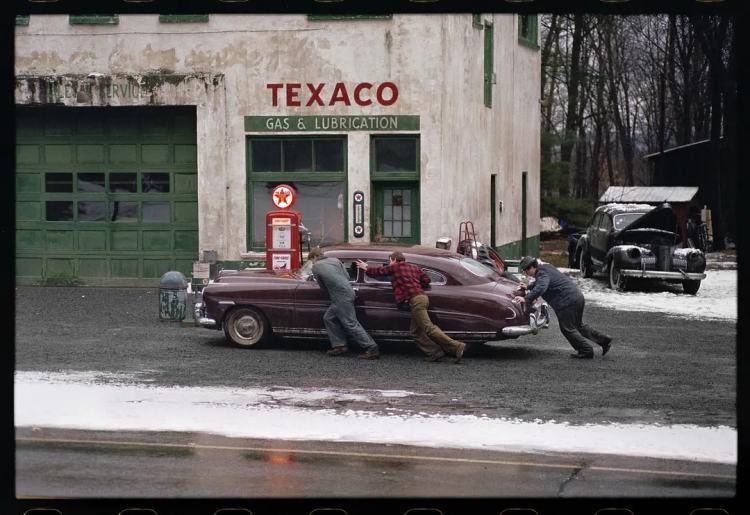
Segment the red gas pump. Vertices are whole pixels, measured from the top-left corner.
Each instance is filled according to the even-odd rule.
[[[272,192],[272,201],[279,210],[268,212],[266,216],[266,269],[271,270],[284,270],[288,271],[300,268],[301,264],[300,212],[290,210],[296,201],[296,192],[290,185],[282,184],[275,187]]]

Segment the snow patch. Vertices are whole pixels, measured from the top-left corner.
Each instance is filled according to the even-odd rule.
[[[421,413],[417,415],[359,410],[308,409],[297,405],[268,405],[268,398],[305,398],[335,395],[339,398],[369,398],[387,393],[411,396],[411,392],[387,391],[304,391],[294,388],[231,388],[163,387],[119,382],[99,384],[92,380],[76,382],[83,375],[31,372],[15,372],[15,425],[121,431],[182,431],[212,433],[235,437],[299,440],[385,443],[447,448],[463,448],[534,452],[572,452],[640,456],[736,464],[737,458],[737,430],[728,426],[706,427],[691,425],[666,426],[639,424],[575,425],[564,423],[457,415]]]
[[[632,291],[620,292],[612,290],[599,278],[586,279],[579,277],[575,278],[588,303],[616,310],[656,312],[683,318],[736,321],[738,309],[737,302],[737,272],[732,270],[709,270],[696,295],[685,295],[680,284],[658,283],[654,286],[657,291]]]

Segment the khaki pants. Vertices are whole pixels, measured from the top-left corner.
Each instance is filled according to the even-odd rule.
[[[420,349],[428,355],[431,355],[438,351],[443,350],[446,354],[455,355],[459,342],[449,337],[437,326],[431,322],[427,311],[429,304],[429,300],[427,295],[422,294],[414,296],[409,299],[409,304],[412,316],[410,328],[410,332]]]

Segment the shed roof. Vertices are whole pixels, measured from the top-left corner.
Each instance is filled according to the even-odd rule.
[[[602,195],[599,200],[600,203],[609,203],[613,202],[622,203],[650,203],[673,202],[689,202],[694,198],[698,191],[698,187],[689,187],[683,186],[671,187],[663,186],[647,187],[635,186],[631,187],[625,186],[610,186]]]

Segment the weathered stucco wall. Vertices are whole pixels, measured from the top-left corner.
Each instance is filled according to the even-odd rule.
[[[220,259],[238,259],[246,249],[246,169],[244,117],[268,115],[420,115],[421,128],[421,240],[429,246],[443,234],[455,238],[460,220],[474,220],[480,239],[489,243],[489,197],[490,173],[497,173],[497,200],[504,201],[504,210],[497,218],[497,245],[520,239],[520,171],[529,171],[528,237],[538,234],[539,206],[539,52],[517,44],[516,17],[512,15],[483,15],[494,23],[496,83],[493,87],[493,108],[483,104],[483,33],[472,26],[471,15],[394,15],[391,19],[359,21],[309,21],[305,15],[211,15],[208,24],[160,24],[157,15],[120,15],[118,25],[70,25],[66,15],[33,15],[28,26],[16,28],[16,103],[55,103],[73,106],[110,105],[195,105],[197,110],[199,215],[200,248],[217,248]],[[272,105],[268,83],[327,83],[326,95],[337,81],[345,83],[350,90],[360,81],[376,84],[390,80],[398,85],[399,97],[395,105],[285,107]],[[370,133],[348,132],[348,196],[358,189],[366,193],[366,236],[369,232]],[[112,84],[138,85],[139,94],[113,94]],[[51,97],[48,86],[56,81],[64,93]],[[81,83],[93,84],[88,96],[77,93]],[[352,216],[347,231],[352,239]],[[351,198],[344,203],[350,210]]]

